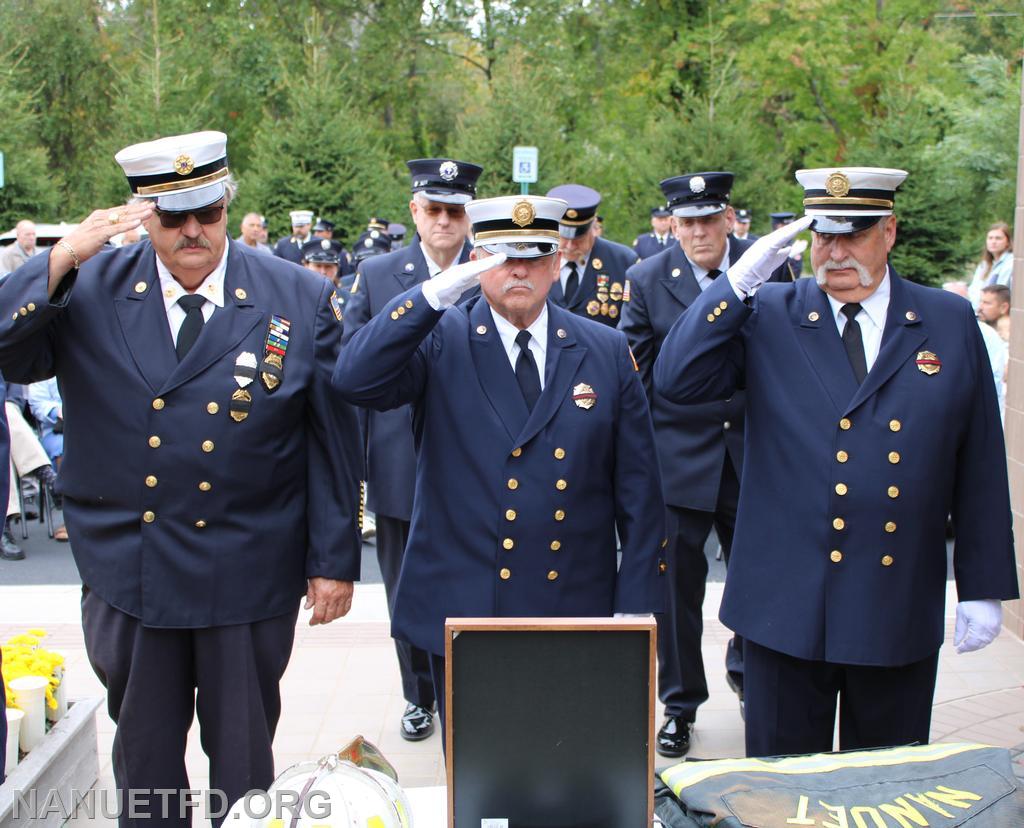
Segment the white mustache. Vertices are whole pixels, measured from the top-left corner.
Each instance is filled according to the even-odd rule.
[[[535,288],[532,282],[526,279],[509,278],[502,284],[502,293],[506,293],[510,290],[519,287],[525,287],[532,291],[536,289]]]
[[[184,237],[175,242],[172,252],[187,248],[196,248],[211,249],[211,245],[209,241],[203,237],[198,237],[194,239]]]
[[[857,272],[860,284],[864,287],[869,287],[872,283],[872,278],[865,267],[855,259],[850,256],[839,262],[827,261],[814,270],[816,282],[820,286],[824,286],[827,281],[827,272],[831,270],[848,269],[852,269]]]

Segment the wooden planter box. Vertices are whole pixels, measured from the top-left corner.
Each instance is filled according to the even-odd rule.
[[[53,725],[50,731],[13,771],[0,788],[0,828],[59,826],[65,821],[66,814],[53,812],[37,816],[46,803],[51,791],[55,791],[66,808],[71,808],[74,793],[81,795],[92,787],[98,779],[99,769],[95,715],[103,699],[94,697],[70,702],[67,715]],[[36,813],[30,813],[19,799],[30,805],[29,793],[34,789],[36,793]],[[56,811],[64,808],[46,809]]]

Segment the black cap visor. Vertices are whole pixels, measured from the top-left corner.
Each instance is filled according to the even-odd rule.
[[[811,230],[817,233],[830,235],[849,234],[864,230],[876,224],[883,216],[874,215],[870,216],[814,216],[814,222],[809,226]]]
[[[508,259],[527,259],[545,257],[558,252],[558,245],[554,243],[516,242],[514,243],[502,243],[481,245],[484,249],[493,254],[504,253]]]

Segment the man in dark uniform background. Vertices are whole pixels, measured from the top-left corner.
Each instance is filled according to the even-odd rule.
[[[735,239],[742,240],[746,240],[752,242],[757,240],[758,236],[750,233],[750,227],[752,219],[750,211],[741,208],[734,209],[735,219],[732,235]]]
[[[339,240],[335,240],[336,224],[320,216],[313,226],[312,235],[315,238],[328,239],[336,242],[339,253],[338,276],[343,277],[354,272],[354,266],[350,253]]]
[[[734,264],[751,243],[730,238],[734,213],[729,201],[734,176],[727,172],[703,172],[668,178],[660,183],[673,214],[672,223],[676,242],[668,250],[631,267],[627,274],[629,289],[620,327],[628,337],[650,400],[668,513],[668,557],[670,573],[666,612],[658,617],[659,693],[667,717],[658,735],[656,748],[661,755],[678,758],[688,751],[698,707],[709,698],[701,649],[703,624],[702,611],[708,567],[704,547],[713,526],[728,564],[735,522],[743,455],[745,400],[741,390],[729,399],[697,405],[676,405],[659,394],[653,383],[653,366],[669,330],[703,292]],[[732,639],[727,647],[727,682],[743,700],[742,640]]]
[[[401,292],[427,281],[454,264],[468,260],[470,249],[465,204],[473,198],[482,168],[468,162],[449,159],[419,159],[408,162],[412,183],[411,216],[417,232],[407,248],[361,260],[345,310],[345,344]],[[363,421],[367,460],[367,509],[376,515],[377,551],[391,614],[394,618],[397,585],[412,516],[415,469],[412,410],[407,404],[391,410],[368,410]],[[407,706],[399,726],[402,737],[412,741],[428,738],[433,731],[435,700],[428,655],[403,639],[395,641]],[[372,219],[370,228],[381,232],[388,222]]]
[[[637,237],[632,246],[636,256],[643,260],[663,251],[674,243],[671,230],[671,212],[666,205],[659,205],[651,209],[650,216],[652,231]]]
[[[310,238],[313,212],[308,210],[295,210],[290,212],[290,218],[292,226],[292,234],[279,239],[275,245],[273,251],[274,255],[297,264],[301,264],[301,247]]]
[[[560,238],[560,274],[550,293],[552,301],[574,313],[616,328],[620,316],[625,280],[626,269],[637,260],[636,255],[629,247],[598,237],[594,232],[594,223],[601,196],[596,190],[579,184],[564,184],[550,190],[546,196],[565,200],[568,206],[559,226]]]
[[[655,386],[670,400],[686,404],[726,398],[745,387],[747,400],[747,437],[743,486],[730,568],[720,613],[723,623],[745,637],[746,751],[751,756],[830,751],[839,709],[839,748],[847,751],[928,741],[939,649],[944,640],[947,561],[945,527],[951,513],[956,530],[953,564],[958,598],[954,642],[959,652],[981,649],[999,633],[1002,601],[1018,597],[1003,436],[990,363],[970,305],[946,292],[904,281],[887,262],[896,237],[895,190],[907,175],[903,170],[858,167],[798,170],[808,216],[757,241],[727,273],[701,294],[668,334],[654,368]],[[790,242],[810,224],[814,277],[783,285],[761,284],[788,255]]]
[[[340,344],[340,313],[332,304],[333,286],[315,274],[227,239],[227,206],[234,192],[223,132],[200,132],[127,147],[116,156],[139,203],[93,213],[56,245],[9,276],[0,295],[0,366],[7,377],[26,383],[57,375],[65,407],[66,450],[58,481],[74,556],[84,585],[82,607],[86,652],[107,693],[108,711],[116,723],[112,762],[117,788],[157,791],[132,797],[134,808],[155,825],[191,825],[179,816],[189,784],[184,755],[189,725],[198,714],[202,744],[210,759],[209,785],[233,801],[253,788],[266,788],[274,779],[272,742],[280,711],[279,681],[289,660],[301,595],[313,610],[312,624],[326,623],[347,613],[360,564],[359,485],[362,469],[355,413],[328,384]],[[149,240],[117,250],[106,245],[110,237],[142,224]]]
[[[806,241],[796,239],[790,247],[789,254],[785,264],[792,276],[792,282],[802,277],[803,253],[807,247]],[[770,213],[771,226],[773,231],[792,223],[796,214],[786,211]]]

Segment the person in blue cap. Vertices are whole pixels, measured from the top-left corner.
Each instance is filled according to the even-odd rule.
[[[651,209],[650,214],[651,232],[643,234],[635,239],[632,246],[635,253],[642,260],[661,252],[674,242],[671,231],[671,212],[666,205],[659,205]]]
[[[465,206],[474,196],[482,167],[468,162],[449,158],[408,160],[412,194],[409,208],[416,232],[409,245],[396,251],[360,260],[345,308],[345,344],[400,293],[429,280],[457,263],[468,261],[471,247],[468,239],[470,228]],[[412,409],[406,404],[390,410],[366,410],[364,419],[367,466],[367,508],[376,518],[377,553],[391,614],[395,614],[395,596],[412,516],[415,479],[415,459]],[[419,646],[395,639],[406,706],[400,722],[400,735],[408,741],[427,739],[435,729],[434,711],[436,702],[427,653]],[[389,222],[379,217],[372,220],[369,230],[384,234]]]
[[[747,240],[752,242],[757,240],[759,236],[750,233],[750,228],[752,220],[752,216],[750,210],[739,208],[734,209],[735,216],[735,220],[732,232],[732,237],[738,240]]]
[[[320,216],[313,226],[312,237],[337,241],[339,254],[338,271],[339,279],[355,272],[354,267],[350,253],[339,240],[335,240],[336,227],[335,223]]]
[[[599,237],[594,231],[596,214],[601,201],[601,194],[592,188],[577,184],[564,184],[551,189],[546,195],[564,200],[568,206],[559,224],[560,242],[560,264],[559,279],[551,289],[552,301],[576,314],[613,327],[618,325],[622,305],[626,269],[638,260],[635,252],[624,245]]]

